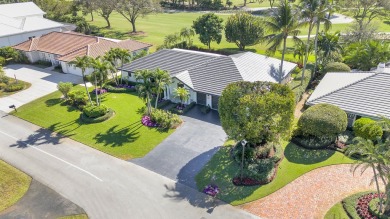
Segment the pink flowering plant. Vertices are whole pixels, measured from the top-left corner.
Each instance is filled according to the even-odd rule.
[[[220,191],[218,187],[219,186],[217,186],[213,184],[209,184],[211,185],[207,185],[204,189],[203,191],[204,193],[213,197],[217,197],[216,196]]]
[[[108,92],[107,91],[106,89],[102,89],[99,88],[95,89],[91,92],[95,94],[96,92],[99,96],[100,95]]]
[[[141,123],[146,126],[149,127],[157,127],[158,125],[158,124],[152,121],[150,117],[151,116],[149,116],[146,115],[142,117]]]

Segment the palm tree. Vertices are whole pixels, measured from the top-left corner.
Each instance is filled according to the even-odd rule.
[[[77,57],[72,61],[68,63],[76,67],[81,69],[83,82],[85,87],[88,98],[90,102],[90,104],[92,104],[92,100],[87,87],[85,79],[85,72],[87,68],[91,67],[92,61],[91,57],[87,56],[83,56],[81,57]]]
[[[178,87],[175,91],[175,97],[178,97],[180,100],[181,106],[185,105],[184,104],[183,102],[185,102],[189,99],[189,95],[190,95],[188,90],[183,87]]]
[[[155,74],[154,79],[155,83],[156,95],[155,108],[157,108],[159,97],[164,88],[171,83],[171,79],[170,74],[166,71],[165,71],[158,68],[155,71],[154,76]]]
[[[299,8],[301,12],[301,16],[305,21],[308,25],[309,24],[307,40],[306,45],[305,56],[303,64],[302,75],[301,80],[301,84],[302,86],[304,80],[304,76],[306,69],[309,52],[310,42],[311,33],[320,15],[321,15],[320,6],[322,4],[321,0],[302,0],[302,1],[298,8]],[[327,29],[327,26],[325,26],[325,29]]]
[[[329,30],[331,27],[331,22],[325,14],[332,11],[332,8],[330,4],[329,5],[329,0],[321,0],[321,3],[318,9],[317,14],[316,25],[316,30],[314,43],[315,61],[315,65],[313,71],[312,78],[314,78],[317,67],[318,46],[318,38],[319,30],[321,22],[323,22],[325,31]]]
[[[389,156],[389,150],[384,150],[386,145],[379,142],[378,144],[374,144],[373,141],[359,137],[357,137],[353,140],[353,144],[349,145],[344,153],[348,156],[353,157],[357,155],[359,156],[358,163],[353,167],[355,172],[357,168],[362,167],[361,171],[362,173],[369,168],[372,168],[374,175],[373,177],[376,185],[377,193],[380,194],[380,189],[378,179],[379,176],[386,185],[382,173],[384,173],[382,165],[389,165],[390,157],[388,156],[384,159],[384,153]],[[383,206],[383,197],[379,197],[380,203],[379,212],[382,212]]]
[[[194,35],[195,37],[195,33],[194,29],[190,28],[186,27],[188,28],[182,28],[180,32],[180,36],[186,40],[187,42],[187,48],[191,47],[192,45],[192,39],[191,39]]]
[[[298,61],[301,66],[300,67],[304,66],[303,65],[305,55],[306,51],[306,44],[301,41],[296,41],[295,44],[293,54],[293,55],[295,59],[298,55]],[[311,53],[312,49],[312,44],[310,44],[311,46],[309,48],[309,54]]]
[[[94,72],[93,72],[95,80],[95,92],[97,105],[99,106],[100,104],[97,91],[97,87],[98,81],[97,77],[99,74],[99,81],[100,89],[102,89],[104,83],[107,78],[107,76],[109,72],[113,72],[115,70],[111,63],[109,61],[105,60],[100,57],[98,57],[92,61],[92,67],[94,68]]]
[[[333,34],[325,32],[322,31],[318,36],[318,52],[321,57],[320,60],[321,60],[321,64],[324,65],[324,62],[327,61],[332,58],[333,55],[337,53],[340,54],[342,51],[342,47],[339,42],[340,35],[340,31]]]
[[[124,64],[130,62],[132,57],[128,50],[119,48],[112,48],[111,50],[106,53],[106,55],[108,59],[117,70],[119,66],[121,69],[121,76],[122,74],[122,69]],[[118,76],[116,70],[116,79]],[[117,80],[115,80],[115,81],[118,85]],[[121,78],[121,83],[122,81],[122,76]],[[118,63],[119,60],[119,65]]]
[[[286,51],[286,42],[289,35],[292,35],[294,38],[294,40],[297,40],[296,36],[301,32],[297,29],[301,26],[296,16],[292,9],[292,7],[287,0],[283,0],[277,8],[273,9],[270,18],[265,23],[273,34],[271,34],[265,37],[268,41],[268,44],[272,43],[272,45],[268,48],[268,52],[275,53],[278,48],[283,45],[282,55],[278,81],[281,83],[284,75],[283,72],[283,66],[284,58]]]
[[[152,110],[151,103],[151,97],[155,88],[155,86],[152,80],[154,77],[154,72],[146,69],[147,70],[137,70],[135,73],[135,77],[137,81],[142,81],[142,83],[141,83],[136,86],[139,96],[146,101],[147,105],[147,114],[150,115]]]

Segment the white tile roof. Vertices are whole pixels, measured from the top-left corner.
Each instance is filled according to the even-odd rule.
[[[348,112],[364,116],[373,117],[377,117],[384,116],[390,118],[390,73],[362,72],[364,73],[353,72],[355,73],[328,73],[317,87],[310,98],[308,99],[307,104],[312,105],[322,103],[327,103],[335,105]]]
[[[35,3],[31,2],[24,2],[22,3],[4,4],[0,4],[0,14],[11,18],[22,17],[30,16],[41,15],[47,14],[39,8]]]

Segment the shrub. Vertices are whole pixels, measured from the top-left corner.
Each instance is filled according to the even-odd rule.
[[[354,130],[356,136],[361,137],[367,139],[374,140],[377,138],[381,138],[383,134],[383,132],[382,127],[373,120],[369,118],[363,118],[356,120],[353,126],[353,132]]]
[[[294,143],[302,147],[309,149],[320,149],[325,148],[334,143],[336,139],[336,137],[334,136],[324,136],[320,137],[310,136],[304,136],[300,137],[296,137],[292,139],[293,143]]]
[[[210,112],[211,110],[210,106],[202,106],[201,109],[200,109],[203,114],[206,114]]]
[[[68,94],[71,90],[73,88],[73,84],[70,82],[59,82],[57,85],[57,89],[61,92],[66,99],[68,98]]]
[[[115,87],[111,85],[105,85],[104,87],[108,92],[115,93],[122,93],[131,92],[135,92],[136,90],[135,86],[127,85],[123,85],[120,87]]]
[[[6,59],[4,57],[0,56],[0,66],[4,66],[6,63]]]
[[[332,62],[330,63],[329,63],[325,66],[324,71],[325,73],[332,72],[350,72],[351,70],[349,66],[343,63],[339,62]]]
[[[3,83],[8,84],[10,80],[11,79],[5,76],[0,76],[0,83]]]
[[[157,104],[157,108],[161,109],[162,108],[163,108],[171,103],[172,102],[168,99],[162,99],[164,100],[159,100]],[[152,103],[156,101],[154,100],[153,100]]]
[[[68,94],[68,98],[69,104],[73,105],[81,109],[86,105],[88,101],[88,97],[86,93],[80,90],[76,90],[74,91],[70,91]]]
[[[344,209],[350,218],[356,219],[360,219],[360,217],[357,211],[356,210],[356,205],[358,201],[358,200],[361,196],[371,193],[369,192],[362,192],[350,196],[342,200],[342,204]]]
[[[196,103],[194,102],[189,103],[191,104],[185,105],[184,104],[184,108],[181,108],[181,103],[177,103],[175,106],[170,109],[171,112],[172,110],[172,112],[177,114],[182,115],[186,113],[196,105]]]
[[[113,117],[115,112],[111,109],[108,109],[107,113],[104,115],[99,117],[93,118],[91,118],[87,116],[83,113],[80,114],[80,118],[83,122],[88,123],[95,123],[102,122],[112,117],[112,115]]]
[[[14,83],[10,84],[7,85],[4,90],[7,92],[11,92],[18,91],[24,89],[24,84],[19,82],[18,83]]]
[[[298,122],[298,127],[300,132],[305,136],[314,136],[320,138],[326,136],[335,136],[342,132],[346,130],[348,121],[347,120],[347,116],[345,112],[338,107],[333,105],[327,104],[318,104],[311,107],[304,112],[300,118]]]
[[[347,145],[352,144],[352,141],[355,136],[354,135],[351,131],[347,130],[339,134],[337,138],[338,138],[338,141],[342,143]]]
[[[84,107],[83,112],[87,117],[91,118],[95,118],[103,116],[108,112],[108,108],[105,105],[101,104],[100,106],[90,105]]]
[[[2,90],[6,88],[7,84],[0,82],[0,90]]]
[[[151,114],[150,117],[151,121],[155,122],[158,126],[165,129],[174,128],[178,126],[182,121],[178,115],[170,113],[170,112],[159,109],[154,109]]]

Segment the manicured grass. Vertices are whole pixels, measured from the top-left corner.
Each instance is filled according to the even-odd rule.
[[[11,95],[21,91],[29,88],[32,85],[29,83],[18,79],[18,83],[23,83],[24,85],[24,89],[18,91],[10,92],[5,92],[5,91],[0,89],[0,98],[3,97]],[[11,80],[9,80],[10,85],[11,83],[15,83],[15,79],[13,78],[7,77]]]
[[[29,187],[31,182],[31,178],[27,175],[19,170],[13,167],[1,160],[0,161],[0,212],[13,205],[26,193]]]
[[[59,219],[88,219],[88,216],[85,214],[80,214],[78,215],[72,215],[56,218]]]
[[[108,93],[103,95],[102,103],[111,108],[116,112],[114,117],[104,122],[92,124],[85,124],[79,121],[80,111],[65,105],[61,98],[61,93],[57,91],[34,101],[19,108],[17,113],[13,114],[17,116],[40,126],[56,132],[60,135],[54,138],[59,138],[63,136],[69,137],[73,139],[109,154],[125,160],[144,156],[164,139],[173,132],[173,130],[163,131],[146,127],[141,124],[141,114],[137,113],[140,108],[144,106],[144,102],[134,94],[122,93]],[[73,89],[84,89],[84,87],[78,85]]]
[[[210,183],[213,176],[215,176],[215,183],[219,186],[221,191],[218,195],[218,198],[233,205],[239,205],[262,198],[278,190],[300,176],[314,169],[330,165],[348,163],[352,163],[353,161],[341,153],[330,150],[309,150],[299,147],[292,143],[285,142],[283,146],[285,150],[285,157],[279,165],[277,175],[271,183],[262,186],[240,187],[233,186],[232,179],[233,177],[239,175],[239,165],[233,161],[230,156],[230,152],[231,146],[222,147],[198,174],[196,178],[197,185],[200,191],[208,184]]]
[[[349,219],[349,218],[342,205],[340,202],[338,202],[327,212],[324,218],[325,219]]]

